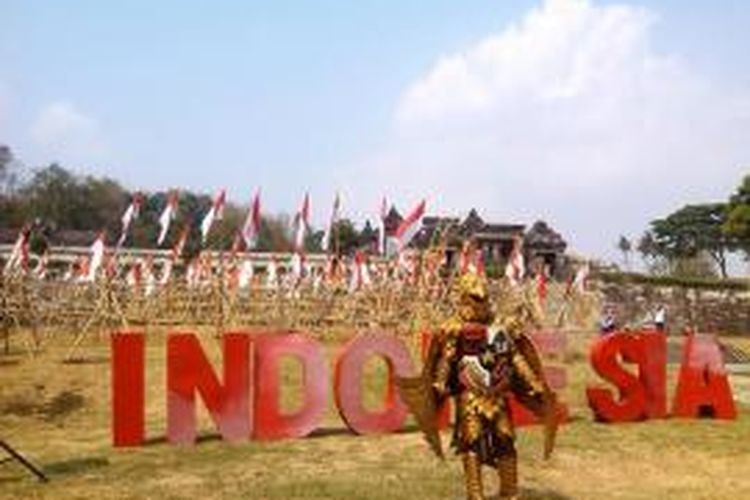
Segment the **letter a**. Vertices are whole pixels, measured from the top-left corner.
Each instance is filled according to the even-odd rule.
[[[694,334],[687,337],[683,351],[683,358],[674,400],[673,411],[674,416],[692,418],[707,414],[716,418],[725,419],[736,419],[736,411],[718,343],[713,335],[703,334]]]

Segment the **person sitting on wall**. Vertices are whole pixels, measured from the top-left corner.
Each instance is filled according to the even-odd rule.
[[[658,332],[664,332],[666,324],[666,309],[663,304],[659,304],[654,314],[654,326]]]
[[[617,327],[614,312],[614,308],[610,307],[605,309],[605,314],[601,321],[600,326],[600,333],[604,335],[605,334],[609,334],[615,331]]]

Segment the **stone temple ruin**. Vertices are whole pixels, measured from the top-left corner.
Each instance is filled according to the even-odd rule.
[[[444,239],[447,264],[451,267],[457,260],[464,241],[471,241],[477,249],[481,250],[485,264],[489,268],[502,270],[510,257],[516,238],[522,238],[525,261],[530,270],[536,270],[540,264],[544,264],[551,276],[563,279],[567,264],[565,254],[567,243],[560,234],[543,221],[537,221],[527,230],[524,224],[512,223],[486,222],[475,209],[471,209],[464,221],[457,217],[428,216],[424,217],[421,229],[414,238],[412,245],[422,250]],[[386,235],[392,235],[403,219],[395,207],[391,207],[385,219]]]

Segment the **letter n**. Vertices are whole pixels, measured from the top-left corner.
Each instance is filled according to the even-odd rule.
[[[249,362],[250,338],[247,334],[232,333],[223,335],[224,359],[224,384],[220,383],[196,336],[192,334],[174,334],[169,337],[167,345],[167,434],[170,442],[186,444],[195,442],[196,426],[195,393],[199,393],[205,404],[211,417],[225,440],[236,441],[249,439],[251,431],[250,410],[250,367]]]

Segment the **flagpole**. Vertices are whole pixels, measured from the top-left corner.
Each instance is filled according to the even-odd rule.
[[[333,231],[334,229],[334,255],[338,257],[340,252],[340,234],[338,221],[334,221],[335,227],[334,225]]]

